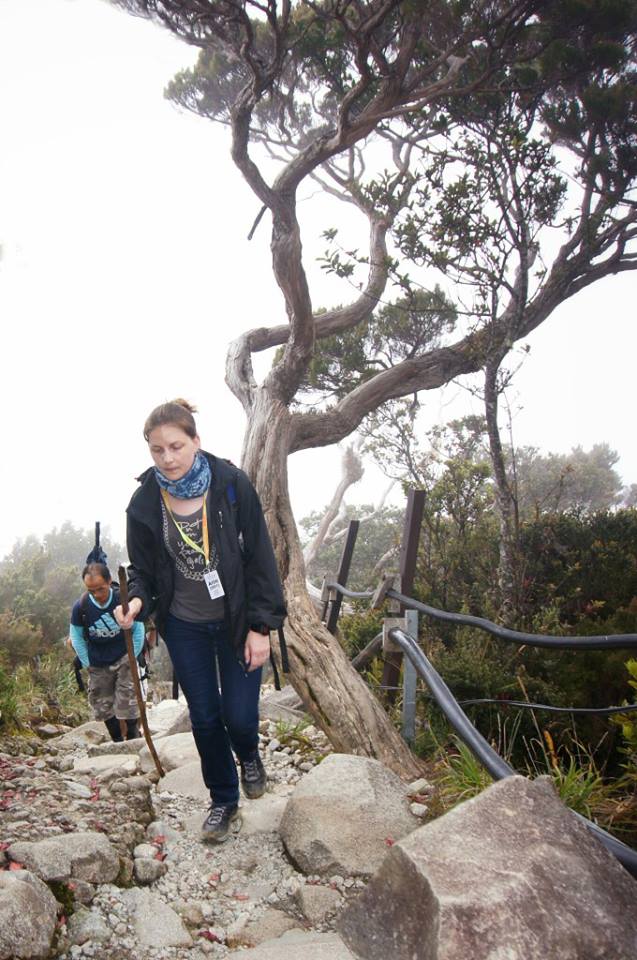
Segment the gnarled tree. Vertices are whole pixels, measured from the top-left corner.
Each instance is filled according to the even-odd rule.
[[[482,368],[488,345],[509,331],[496,320],[487,337],[482,324],[466,331],[456,342],[442,343],[440,329],[394,362],[374,364],[345,391],[308,412],[295,403],[322,340],[364,327],[393,279],[410,295],[409,284],[388,253],[388,237],[401,211],[407,208],[420,175],[414,172],[415,155],[430,140],[444,132],[447,115],[455,124],[462,105],[514,87],[528,64],[531,87],[542,86],[549,51],[552,81],[569,59],[552,41],[562,36],[567,51],[580,40],[559,10],[564,4],[527,0],[480,2],[370,0],[112,0],[129,11],[155,19],[201,51],[197,67],[176,77],[167,92],[178,104],[230,127],[232,159],[271,220],[272,269],[285,303],[286,322],[248,331],[232,343],[227,357],[227,381],[248,415],[242,462],[261,495],[286,590],[293,683],[336,749],[374,756],[406,774],[416,769],[414,760],[333,639],[318,623],[306,593],[302,554],[288,495],[287,458],[292,452],[342,441],[385,401],[439,386],[462,374]],[[303,257],[297,200],[300,185],[317,178],[325,190],[353,204],[369,223],[367,275],[358,295],[347,305],[319,313],[314,307]],[[614,227],[609,224],[593,236],[587,224],[572,237],[564,257],[593,263],[592,245],[609,245]],[[519,328],[520,337],[535,327],[563,297],[564,283],[529,310]],[[368,177],[364,166],[374,136],[389,152],[382,177]],[[252,354],[275,347],[281,348],[268,375],[258,384],[253,373]],[[337,252],[331,259],[331,268],[347,277],[351,268]],[[571,269],[570,293],[582,282],[582,270]],[[264,173],[277,165],[272,179]]]

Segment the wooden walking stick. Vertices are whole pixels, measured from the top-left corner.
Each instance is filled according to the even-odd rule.
[[[129,664],[133,680],[134,687],[145,739],[160,778],[165,774],[155,749],[148,726],[145,703],[142,695],[137,662],[134,652],[131,629],[123,629],[127,651]],[[124,567],[120,565],[118,569],[118,574],[120,593],[120,601],[123,613],[127,615],[129,608],[128,599],[127,580]]]

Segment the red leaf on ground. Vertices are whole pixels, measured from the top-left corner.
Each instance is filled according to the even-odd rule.
[[[390,847],[394,845],[395,841],[392,837],[387,837],[383,840],[385,844]]]
[[[11,871],[15,871],[24,869],[24,865],[21,863],[16,861],[12,861],[9,865],[9,870]]]
[[[164,861],[166,858],[166,854],[162,853],[161,851],[157,851],[153,858],[159,861]]]
[[[232,895],[232,898],[238,901],[247,901],[250,899],[249,895],[238,892],[235,891]]]
[[[202,930],[198,932],[198,936],[202,937],[209,941],[213,942],[222,943],[222,939],[215,933],[209,930]]]
[[[165,835],[156,835],[151,841],[151,843],[158,846],[162,846],[165,842],[166,838]]]

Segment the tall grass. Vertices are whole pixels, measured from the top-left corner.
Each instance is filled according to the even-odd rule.
[[[53,722],[74,725],[89,718],[90,712],[85,694],[79,693],[68,652],[63,649],[56,649],[30,662],[21,663],[11,675],[6,668],[0,667],[0,732],[6,734],[25,731],[29,728],[43,722]]]

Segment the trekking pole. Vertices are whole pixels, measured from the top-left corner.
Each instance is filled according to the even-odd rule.
[[[133,680],[134,687],[145,739],[160,778],[165,774],[155,749],[148,726],[145,705],[141,691],[141,687],[133,645],[131,629],[123,629],[127,651],[129,664]],[[120,565],[118,571],[120,594],[120,601],[124,615],[128,613],[129,608],[128,599],[127,580],[124,567]]]

